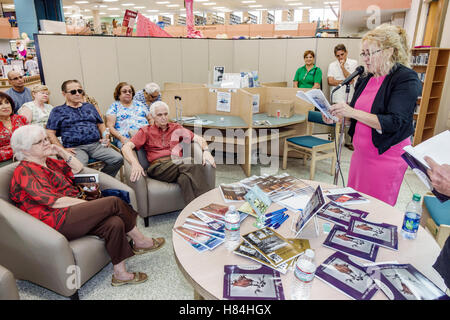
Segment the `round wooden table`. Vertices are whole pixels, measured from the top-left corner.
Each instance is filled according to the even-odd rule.
[[[444,291],[446,287],[441,277],[432,267],[441,250],[437,243],[428,231],[421,227],[415,240],[404,240],[400,233],[404,213],[370,196],[366,196],[371,201],[364,204],[349,206],[349,208],[363,210],[370,213],[365,219],[378,223],[388,223],[398,226],[399,239],[398,252],[380,247],[376,262],[396,261],[400,263],[410,263]],[[173,246],[176,260],[180,269],[186,278],[193,285],[195,298],[214,299],[223,299],[223,287],[224,265],[257,265],[258,263],[250,259],[245,258],[228,251],[223,244],[210,251],[198,252],[193,248],[173,230]],[[336,251],[322,246],[327,235],[322,232],[322,224],[329,222],[317,217],[320,235],[316,235],[313,220],[299,233],[299,238],[308,239],[311,247],[315,252],[315,264],[320,264]],[[224,202],[218,188],[216,188],[195,199],[181,212],[175,223],[174,227],[181,226],[185,221],[187,216],[193,212],[211,203],[231,205]],[[315,278],[312,286],[310,299],[327,300],[345,300],[350,298],[319,279]],[[287,238],[293,238],[295,234],[290,230],[292,220],[296,213],[288,211],[290,217],[276,231]],[[288,271],[285,275],[281,274],[282,282],[286,300],[290,298],[292,271]],[[241,224],[241,235],[256,230],[253,224],[256,219],[249,215]],[[372,299],[388,299],[382,291],[378,290]],[[281,208],[278,204],[272,203],[267,212]],[[333,186],[320,183],[322,191]],[[241,201],[232,203],[238,208],[245,202]],[[314,187],[318,186],[317,182],[305,181]],[[368,262],[359,259],[362,262]]]

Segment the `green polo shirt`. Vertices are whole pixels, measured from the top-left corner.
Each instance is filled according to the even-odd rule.
[[[307,70],[305,65],[304,65],[297,70],[293,81],[298,81],[298,88],[312,88],[315,82],[316,83],[321,83],[322,81],[322,72],[320,68],[316,66],[309,70],[309,73]]]

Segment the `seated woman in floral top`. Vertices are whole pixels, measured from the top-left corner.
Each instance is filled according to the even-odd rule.
[[[8,164],[13,162],[13,151],[10,145],[11,136],[14,131],[21,126],[25,125],[27,120],[24,116],[13,114],[13,109],[14,103],[11,97],[3,92],[0,92],[0,167]]]
[[[141,103],[133,100],[135,93],[133,86],[125,82],[120,82],[116,87],[114,93],[114,98],[116,101],[111,105],[106,113],[106,124],[110,131],[111,135],[117,139],[117,146],[120,148],[130,139],[134,132],[136,132],[142,127],[148,125],[151,118],[149,110]]]

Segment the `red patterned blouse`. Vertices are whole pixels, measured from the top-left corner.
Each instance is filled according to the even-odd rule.
[[[76,197],[78,193],[78,189],[73,184],[73,174],[71,169],[65,161],[47,158],[46,163],[48,168],[42,166],[36,163],[27,161],[21,161],[14,171],[10,186],[10,198],[19,208],[57,230],[62,226],[69,207],[56,209],[51,207],[58,199],[64,196],[72,197]]]
[[[15,130],[21,126],[26,125],[26,120],[25,116],[13,114],[11,117],[11,121],[12,129],[10,130],[3,125],[3,122],[0,121],[0,161],[5,161],[11,159],[13,156],[13,152],[10,143],[11,138],[12,134]]]

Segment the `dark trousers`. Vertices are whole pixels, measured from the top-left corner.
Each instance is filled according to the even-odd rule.
[[[106,249],[111,258],[113,266],[128,258],[134,255],[130,245],[127,240],[126,234],[136,226],[136,222],[137,212],[133,210],[130,206],[117,197],[105,197],[69,207],[65,220],[62,226],[58,231],[66,237],[69,241],[87,235],[95,235],[105,240]]]
[[[183,198],[186,205],[194,199],[209,190],[207,184],[205,183],[206,179],[203,164],[182,164],[184,163],[177,164],[170,160],[154,164],[151,164],[147,171],[148,176],[154,179],[170,183],[175,183],[179,184],[183,194]]]

